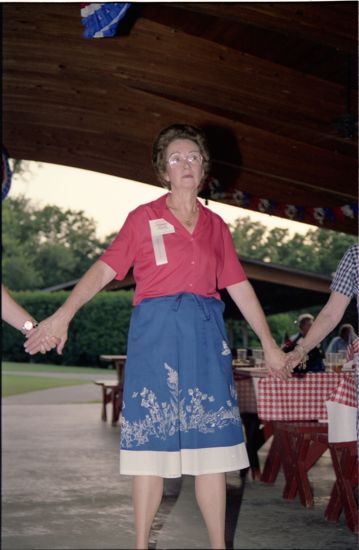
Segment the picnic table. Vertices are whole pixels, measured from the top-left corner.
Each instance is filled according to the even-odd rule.
[[[294,377],[285,381],[269,378],[260,380],[258,384],[258,414],[262,420],[273,423],[273,440],[261,479],[266,482],[274,482],[281,466],[285,477],[285,485],[282,498],[293,500],[298,493],[303,506],[310,507],[314,504],[313,494],[308,477],[309,470],[329,447],[331,453],[336,480],[325,515],[331,521],[336,521],[342,508],[344,511],[348,526],[354,531],[358,530],[357,506],[352,492],[358,483],[356,442],[331,443],[328,439],[328,426],[327,403],[336,403],[355,408],[356,404],[356,394],[354,373],[342,373],[327,372],[323,373],[309,373],[301,377]]]
[[[117,377],[113,380],[95,380],[94,383],[100,386],[102,391],[102,406],[101,417],[103,421],[107,421],[107,404],[111,403],[112,407],[112,419],[111,421],[112,425],[117,425],[122,407],[124,373],[124,369],[127,356],[125,355],[105,355],[100,355],[100,361],[110,362],[116,370]]]
[[[354,375],[331,372],[309,373],[302,376],[294,376],[285,381],[272,378],[267,378],[260,381],[258,385],[258,397],[257,404],[259,417],[266,422],[272,422],[273,426],[274,438],[266,461],[261,480],[270,483],[274,482],[277,477],[282,462],[283,450],[283,427],[279,422],[285,422],[287,427],[289,422],[315,422],[319,433],[323,433],[323,428],[318,428],[318,423],[324,422],[324,431],[327,431],[327,413],[326,402],[339,387],[341,379],[348,376],[353,378]],[[310,498],[305,504],[310,506],[312,502]],[[315,431],[311,430],[312,436]]]
[[[119,383],[123,383],[124,372],[124,368],[127,356],[125,355],[108,355],[104,354],[99,356],[100,360],[104,362],[108,362],[112,364],[116,370],[117,372],[117,378]]]

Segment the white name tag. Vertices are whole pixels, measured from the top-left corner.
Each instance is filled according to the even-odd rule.
[[[152,241],[155,257],[156,265],[160,265],[167,264],[168,262],[163,236],[163,235],[173,233],[175,232],[174,226],[168,223],[165,219],[149,220]]]

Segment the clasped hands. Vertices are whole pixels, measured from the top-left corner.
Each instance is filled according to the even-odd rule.
[[[268,375],[272,377],[278,378],[282,380],[286,380],[291,376],[292,372],[297,365],[302,362],[305,354],[304,349],[302,352],[302,348],[298,347],[293,350],[293,351],[286,354],[278,348],[274,348],[266,352],[265,357],[265,362],[268,367]]]
[[[39,325],[26,334],[26,341],[24,344],[24,349],[28,354],[33,355],[39,352],[43,354],[55,348],[60,356],[67,339],[67,324],[59,320],[53,315],[37,324]]]

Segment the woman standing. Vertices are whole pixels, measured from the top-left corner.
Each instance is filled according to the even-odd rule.
[[[136,288],[129,332],[121,427],[120,472],[133,477],[133,498],[136,532],[136,548],[147,548],[151,525],[160,503],[163,491],[163,478],[188,474],[196,476],[195,485],[196,497],[207,527],[212,548],[225,548],[224,536],[226,497],[225,472],[242,469],[249,465],[244,441],[232,372],[232,361],[223,319],[224,306],[217,289],[225,288],[261,340],[266,362],[272,372],[282,377],[285,357],[272,338],[261,307],[238,259],[228,227],[220,217],[203,206],[196,198],[209,169],[209,153],[203,133],[194,126],[176,124],[163,130],[153,145],[153,164],[159,179],[169,191],[157,200],[139,207],[130,213],[113,243],[83,277],[57,312],[39,325],[37,331],[27,340],[26,349],[30,354],[53,347],[49,338],[54,335],[62,340],[57,349],[60,354],[67,338],[68,325],[78,309],[114,278],[123,279],[133,264]]]

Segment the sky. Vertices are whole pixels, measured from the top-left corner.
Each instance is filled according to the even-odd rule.
[[[55,205],[64,209],[83,210],[86,216],[95,220],[97,229],[97,236],[103,238],[112,233],[119,230],[125,220],[128,213],[141,204],[154,200],[166,192],[163,188],[108,175],[71,167],[28,161],[28,172],[23,176],[14,176],[10,192],[11,197],[23,195],[30,199],[37,206]],[[208,207],[218,214],[228,223],[232,223],[239,217],[249,216],[253,221],[259,221],[269,228],[276,227],[289,228],[290,234],[299,233],[304,233],[313,226],[247,210],[213,201],[209,201]]]

